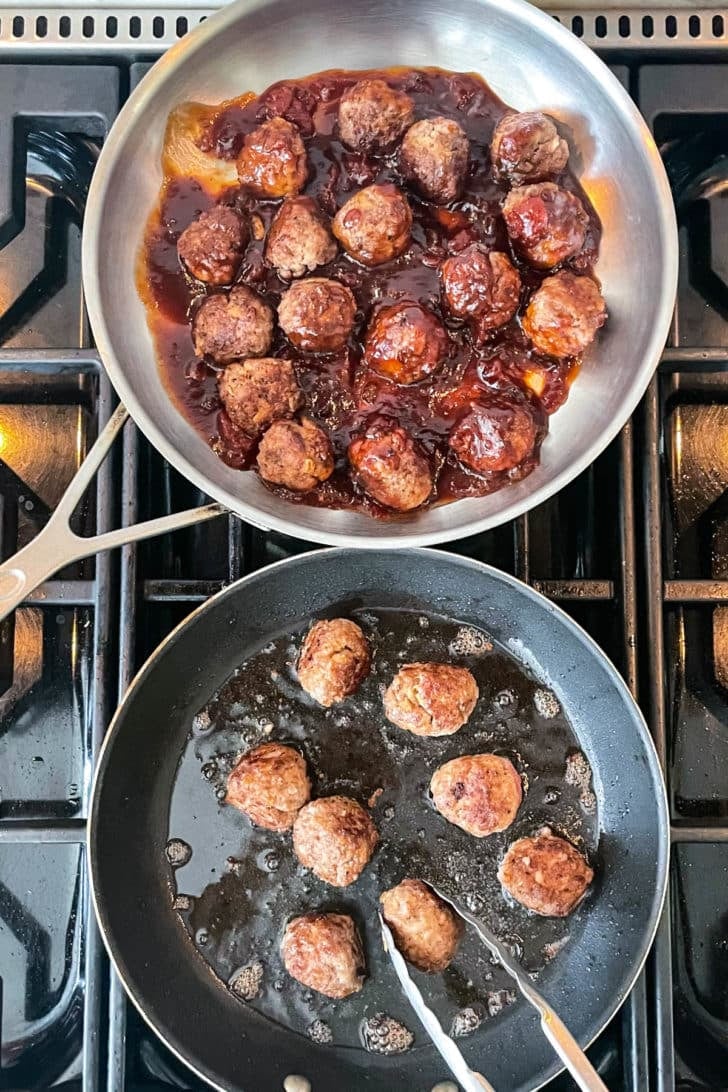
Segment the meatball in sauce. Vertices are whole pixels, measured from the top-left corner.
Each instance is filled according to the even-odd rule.
[[[286,971],[301,984],[332,999],[343,999],[362,989],[365,975],[365,962],[362,944],[357,927],[349,915],[334,913],[310,913],[293,919],[286,927],[281,945],[281,954]]]
[[[256,825],[272,831],[284,831],[292,828],[297,814],[310,798],[311,786],[304,758],[292,747],[272,742],[257,746],[240,758],[228,776],[225,802],[244,812]]]
[[[250,288],[241,284],[233,287],[228,294],[215,293],[206,297],[195,314],[192,326],[192,333],[196,354],[210,358],[217,364],[226,364],[234,360],[265,355],[271,347],[273,334],[273,314],[267,303]]]
[[[565,917],[573,911],[585,895],[594,875],[593,871],[584,857],[570,842],[545,828],[534,837],[520,838],[510,846],[501,864],[498,875],[504,889],[511,897],[536,914],[551,917]]]
[[[312,490],[332,474],[334,467],[333,452],[326,432],[305,417],[301,422],[282,420],[275,421],[263,436],[258,449],[257,464],[261,477],[267,481],[294,491],[306,492]]]
[[[346,146],[356,151],[365,152],[387,150],[399,139],[414,120],[414,102],[407,94],[392,88],[384,79],[362,79],[346,90],[341,98],[338,114],[339,135]]]
[[[493,754],[475,754],[462,756],[445,763],[436,770],[431,780],[430,788],[435,806],[443,817],[475,837],[480,838],[505,830],[514,821],[522,800],[522,786],[520,777],[512,763],[505,757]]]
[[[450,433],[449,446],[463,464],[481,475],[514,470],[533,453],[538,433],[537,423],[529,404],[524,398],[517,401],[494,396],[487,402],[474,404]]]
[[[300,192],[305,185],[308,174],[306,151],[300,132],[295,125],[280,117],[275,117],[266,121],[246,137],[237,164],[238,176],[242,184],[252,192],[262,197],[277,198],[292,196]]]
[[[537,268],[550,269],[579,253],[585,243],[589,221],[581,201],[572,193],[550,182],[514,188],[503,203],[503,215],[508,232],[515,248],[523,257]]]
[[[350,289],[337,281],[329,279],[309,277],[294,283],[282,296],[278,310],[279,324],[290,342],[303,352],[331,353],[343,349],[352,331],[356,312],[356,301]]]
[[[221,286],[228,285],[234,280],[240,266],[249,235],[248,223],[235,208],[219,205],[200,214],[179,236],[177,247],[180,260],[191,275],[198,280],[210,285]]]
[[[448,310],[455,317],[472,321],[476,341],[483,340],[487,334],[509,322],[517,312],[520,300],[521,278],[506,254],[496,251],[490,251],[481,244],[474,243],[446,260],[441,267],[441,276],[444,299]]]
[[[491,156],[494,167],[499,174],[508,178],[514,183],[535,182],[560,174],[566,167],[569,156],[568,143],[560,136],[552,118],[538,110],[519,113],[507,113],[496,125],[491,142]]]
[[[408,962],[422,971],[429,973],[441,972],[448,967],[455,955],[463,932],[462,922],[458,915],[421,880],[407,878],[380,896],[382,916],[391,930],[397,947]]]
[[[563,271],[545,279],[531,298],[522,323],[525,332],[539,351],[547,355],[559,358],[576,356],[589,347],[607,317],[606,306],[597,285],[591,278]]]
[[[346,887],[354,882],[369,862],[378,842],[378,833],[367,811],[356,801],[348,797],[335,795],[314,800],[299,811],[293,826],[293,847],[299,862],[325,882],[337,887]]]
[[[360,627],[348,618],[316,621],[308,631],[303,643],[297,666],[298,679],[302,688],[321,705],[327,708],[342,701],[355,692],[369,672],[371,664],[371,652],[369,644]]]
[[[390,261],[402,254],[410,244],[412,221],[412,212],[406,197],[399,188],[390,183],[367,186],[349,199],[339,210],[333,220],[333,232],[347,252],[356,260],[366,266],[376,266]]]
[[[448,352],[449,341],[442,323],[429,309],[411,301],[405,301],[382,309],[377,312],[367,331],[364,347],[364,360],[367,366],[387,378],[404,385],[420,382],[436,372]]]
[[[259,358],[228,364],[219,377],[218,386],[220,398],[233,425],[252,436],[260,435],[275,419],[291,417],[300,408],[302,397],[291,361],[281,359]]]
[[[468,669],[449,664],[435,663],[411,663],[401,668],[384,694],[384,710],[388,720],[405,730],[419,736],[441,736],[453,734],[465,724],[474,710],[479,694],[476,681]]]
[[[286,199],[281,205],[269,228],[265,246],[265,260],[274,268],[281,279],[290,280],[301,276],[331,262],[336,256],[338,247],[330,232],[330,223],[320,208],[312,198],[304,196]]]
[[[434,485],[432,470],[429,462],[406,430],[383,419],[370,424],[364,434],[353,441],[349,448],[348,456],[356,480],[367,494],[380,504],[395,511],[407,512],[422,506],[432,493]]]
[[[399,158],[400,167],[404,177],[411,182],[425,199],[440,204],[448,204],[460,196],[468,167],[469,141],[461,126],[454,120],[442,116],[417,121],[407,132],[402,142]]]

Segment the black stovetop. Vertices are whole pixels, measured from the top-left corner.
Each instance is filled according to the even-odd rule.
[[[632,53],[616,70],[638,103],[663,149],[679,209],[681,248],[680,294],[670,347],[635,418],[598,462],[554,499],[515,523],[457,544],[454,548],[521,576],[561,603],[600,643],[640,697],[667,772],[675,843],[669,904],[653,954],[630,999],[589,1052],[610,1088],[637,1092],[728,1088],[728,400],[728,65]],[[243,573],[307,548],[306,544],[254,530],[229,517],[74,566],[44,586],[0,631],[0,1089],[48,1088],[130,1090],[201,1087],[155,1038],[126,1001],[102,951],[90,908],[84,857],[85,820],[95,755],[119,693],[155,645],[196,603]],[[33,64],[0,57],[0,526],[2,557],[10,555],[42,526],[114,401],[89,339],[80,281],[80,233],[85,198],[99,146],[125,95],[148,66],[113,60]],[[157,455],[130,425],[77,520],[89,530],[173,511],[204,499]],[[562,1077],[553,1089],[574,1088]]]

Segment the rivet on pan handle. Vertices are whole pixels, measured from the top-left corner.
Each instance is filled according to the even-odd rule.
[[[36,588],[45,580],[68,564],[101,551],[175,530],[223,515],[227,510],[216,502],[89,537],[77,536],[68,523],[73,513],[128,417],[128,412],[123,405],[119,405],[89,451],[46,525],[30,543],[0,566],[0,620],[4,619]]]

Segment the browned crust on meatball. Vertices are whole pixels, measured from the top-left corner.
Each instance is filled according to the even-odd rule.
[[[402,427],[386,424],[374,424],[363,436],[356,439],[349,446],[348,457],[356,478],[363,489],[377,502],[396,511],[410,511],[421,506],[430,497],[434,484],[432,470],[428,461],[418,448],[411,436]]]
[[[498,876],[506,892],[519,903],[541,916],[564,917],[571,913],[584,896],[595,875],[584,857],[570,842],[546,829],[535,836],[518,839],[509,848],[499,868]]]
[[[247,221],[236,209],[222,205],[217,205],[197,216],[180,235],[177,244],[179,258],[192,276],[202,282],[217,286],[228,285],[233,281],[240,265],[249,236]]]
[[[349,254],[364,265],[375,266],[394,259],[404,252],[410,243],[412,222],[412,212],[405,196],[392,182],[367,186],[356,193],[339,209],[332,223],[333,232]]]
[[[435,373],[441,365],[448,351],[449,339],[441,322],[431,311],[417,303],[406,300],[379,310],[368,327],[364,348],[364,358],[366,365],[383,376],[403,385],[419,382]]]
[[[349,288],[334,279],[309,277],[292,284],[282,296],[278,308],[278,317],[281,327],[292,344],[302,351],[326,353],[339,351],[344,347],[352,331],[357,307],[355,297]]]
[[[514,182],[535,182],[552,175],[560,174],[566,167],[569,156],[568,143],[560,136],[552,118],[538,110],[519,113],[508,113],[496,124],[491,143],[491,159],[498,173],[507,176]]]
[[[347,887],[356,880],[370,860],[378,841],[378,833],[367,811],[354,800],[344,796],[331,796],[314,800],[299,812],[293,827],[293,847],[299,862],[326,883],[339,887]]]
[[[527,404],[492,398],[488,403],[475,403],[470,410],[451,431],[447,442],[463,464],[480,474],[504,472],[514,469],[533,453],[538,431],[534,416]]]
[[[431,780],[430,788],[435,806],[444,818],[475,837],[481,838],[506,829],[514,820],[522,800],[522,783],[517,771],[507,758],[492,754],[464,755],[445,763],[436,770]]]
[[[467,173],[469,153],[469,141],[461,126],[454,120],[443,117],[434,117],[421,120],[412,125],[404,136],[400,150],[399,161],[402,174],[428,200],[442,205],[458,199]]]
[[[248,285],[236,285],[227,293],[214,293],[204,300],[195,314],[192,325],[192,334],[195,351],[199,356],[208,356],[219,364],[226,364],[236,359],[264,356],[271,348],[273,329],[273,311]]]
[[[258,451],[257,464],[261,477],[268,482],[301,492],[310,491],[332,474],[334,467],[333,451],[327,434],[306,417],[299,422],[284,420],[274,421],[261,440]]]
[[[606,322],[607,314],[606,306],[598,286],[590,277],[573,275],[566,270],[544,279],[531,299],[522,320],[523,329],[538,350],[546,355],[562,358],[576,356],[585,351],[593,341],[599,328]]]
[[[259,745],[243,756],[234,766],[227,779],[226,802],[241,810],[257,825],[273,831],[283,831],[291,828],[300,809],[310,798],[311,786],[304,758],[294,748],[278,743],[272,742]]]
[[[268,231],[265,249],[266,262],[275,268],[280,278],[287,280],[302,276],[332,261],[336,256],[338,247],[330,231],[330,222],[311,196],[304,196],[285,200],[276,214]]]
[[[406,960],[422,971],[432,973],[444,971],[455,956],[463,931],[462,923],[458,915],[421,880],[407,878],[380,896],[383,917],[392,932],[396,945]]]
[[[476,681],[467,668],[449,664],[416,662],[403,666],[395,676],[384,695],[384,710],[388,719],[402,729],[421,736],[440,736],[453,734],[465,724],[475,708],[479,693]]]
[[[305,147],[299,131],[295,125],[280,117],[274,117],[264,122],[246,137],[237,162],[237,171],[240,182],[259,196],[277,198],[295,195],[302,189],[306,182],[308,171]]]
[[[305,986],[334,999],[343,999],[361,990],[365,975],[365,962],[362,944],[356,925],[348,915],[332,913],[310,913],[290,921],[286,927],[281,945],[281,953],[287,972]]]
[[[509,322],[517,312],[520,300],[521,282],[520,276],[506,255],[497,251],[489,251],[483,244],[473,243],[444,261],[440,272],[445,302],[450,312],[458,318],[474,320],[474,329],[478,339]]]
[[[537,268],[549,269],[576,255],[583,247],[589,220],[581,201],[573,194],[551,182],[543,182],[512,189],[503,203],[502,210],[508,233],[517,251]]]
[[[251,360],[229,363],[218,379],[219,395],[227,413],[234,425],[252,436],[258,435],[275,420],[293,416],[302,404],[302,396],[291,361],[273,358],[256,358]]]
[[[339,618],[331,620],[321,620],[314,623],[304,639],[297,667],[298,680],[303,689],[324,707],[329,707],[355,692],[369,672],[371,664],[371,652],[369,644],[360,627],[350,619]]]
[[[414,119],[414,104],[411,98],[403,92],[392,88],[382,79],[363,79],[348,88],[341,97],[338,118],[340,139],[351,149],[362,152],[386,149],[399,139]]]

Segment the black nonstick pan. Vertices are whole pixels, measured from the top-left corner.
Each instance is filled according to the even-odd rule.
[[[473,561],[430,550],[378,551],[330,550],[301,555],[258,572],[215,595],[170,635],[137,676],[110,728],[98,766],[91,812],[90,863],[93,893],[102,934],[122,981],[140,1012],[173,1051],[213,1086],[253,1092],[295,1088],[321,1091],[428,1092],[448,1075],[403,998],[378,941],[376,895],[408,874],[437,882],[486,919],[523,962],[583,1047],[597,1035],[626,997],[649,951],[665,895],[669,847],[667,805],[658,761],[643,720],[618,673],[584,632],[560,610],[514,578]],[[327,886],[295,864],[288,835],[258,830],[224,800],[225,776],[237,756],[255,742],[289,740],[307,758],[316,794],[345,793],[370,806],[382,843],[357,883],[342,891]],[[468,937],[448,972],[417,978],[446,1030],[468,1031],[458,1042],[471,1066],[508,1092],[540,1088],[559,1068],[529,1006],[513,997],[501,972]],[[538,918],[503,897],[495,874],[508,842],[546,825],[572,839],[590,859],[597,875],[588,896],[566,920]],[[448,758],[481,750],[505,754],[515,763],[525,786],[524,802],[510,831],[476,840],[449,824],[433,809],[426,790],[433,769]],[[290,980],[280,962],[278,946],[287,918],[312,909],[341,910],[353,914],[364,937],[369,977],[362,991],[345,1001],[331,1002]],[[422,740],[386,723],[380,693],[402,663],[428,659],[466,664],[477,678],[481,698],[469,723],[454,736]],[[374,647],[374,671],[355,696],[325,712],[298,688],[294,669],[297,646],[313,618],[343,616],[357,619]],[[406,1027],[415,1038],[405,1053],[384,1053],[407,1043]]]

